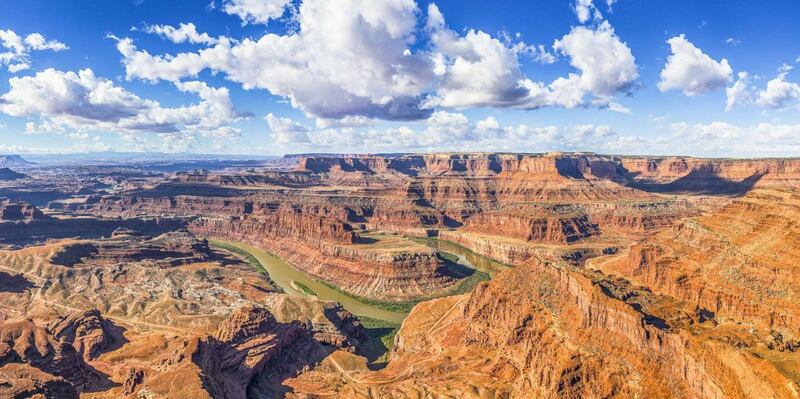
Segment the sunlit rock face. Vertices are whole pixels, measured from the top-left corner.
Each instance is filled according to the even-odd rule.
[[[767,341],[747,328],[735,325],[712,325],[695,314],[683,302],[634,287],[623,280],[611,278],[585,270],[541,261],[531,261],[477,287],[471,294],[439,299],[418,305],[404,323],[396,339],[389,366],[378,372],[361,371],[351,379],[319,371],[289,381],[297,395],[331,393],[333,388],[349,397],[405,397],[421,395],[472,397],[637,397],[698,397],[711,398],[748,397],[753,386],[773,397],[792,397],[795,387],[778,358],[762,357],[760,349]],[[329,386],[322,388],[311,381],[325,380]]]
[[[581,153],[521,154],[446,154],[300,156],[275,168],[151,175],[122,171],[100,182],[89,179],[49,206],[11,199],[0,204],[0,378],[14,382],[0,386],[0,396],[253,398],[258,397],[476,397],[598,398],[603,397],[795,397],[800,319],[796,293],[799,204],[794,160],[711,160],[688,158],[618,157]],[[313,289],[263,275],[255,250],[271,252],[287,267],[331,289],[343,304],[318,299]],[[354,315],[347,300],[360,301],[370,312],[398,321],[411,309],[401,325]]]

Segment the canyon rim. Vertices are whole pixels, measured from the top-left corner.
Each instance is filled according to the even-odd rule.
[[[6,0],[0,7],[0,399],[298,399],[327,398],[402,399],[799,398],[800,392],[800,86],[795,69],[800,62],[800,4],[791,0],[726,2],[605,0],[131,0],[106,1]]]

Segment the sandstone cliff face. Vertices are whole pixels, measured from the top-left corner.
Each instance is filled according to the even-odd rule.
[[[218,219],[202,218],[195,221],[189,228],[198,235],[244,242],[263,248],[277,255],[293,266],[321,280],[331,283],[344,290],[359,296],[397,300],[413,299],[445,291],[457,281],[441,272],[442,262],[433,251],[427,248],[420,248],[412,252],[404,251],[373,251],[366,245],[353,245],[354,232],[347,231],[348,235],[342,236],[339,228],[329,229],[326,224],[315,223],[307,230],[301,230],[303,225],[287,224],[286,230],[275,229],[271,218],[252,216],[241,219]]]
[[[0,397],[9,398],[32,398],[55,399],[78,399],[78,393],[75,389],[68,381],[61,377],[54,376],[34,367],[25,364],[17,363],[9,363],[0,367]]]
[[[46,328],[55,339],[72,345],[75,349],[87,362],[97,358],[102,353],[108,350],[117,344],[121,344],[122,337],[119,328],[103,318],[96,308],[82,312],[77,312],[59,317],[47,324]]]
[[[258,214],[238,217],[218,218],[202,218],[192,224],[191,229],[195,232],[205,228],[209,230],[222,230],[226,228],[231,228],[231,234],[256,237],[269,237],[293,239],[303,242],[316,243],[322,241],[345,244],[353,243],[358,237],[350,225],[334,218],[320,216],[312,212],[307,212],[302,208],[289,205],[281,205],[275,209],[271,210],[262,209]],[[237,226],[234,230],[233,226]]]
[[[800,159],[759,159],[743,160],[721,159],[705,159],[673,157],[649,159],[636,158],[622,159],[622,165],[633,178],[630,185],[650,191],[701,193],[713,195],[728,194],[741,195],[756,187],[776,186],[797,187],[800,182]]]
[[[672,180],[695,173],[692,178],[706,178],[714,176],[722,178],[741,180],[757,174],[765,175],[766,180],[781,180],[790,179],[794,180],[800,177],[800,160],[794,159],[755,159],[745,160],[723,159],[705,159],[678,157],[647,159],[631,157],[633,158],[622,158],[621,163],[629,172],[638,174],[642,178],[661,180]]]
[[[464,225],[464,230],[483,233],[502,232],[503,236],[529,241],[557,243],[568,243],[578,241],[599,234],[599,228],[584,215],[528,215],[524,216],[490,212],[488,213],[480,213],[469,218]]]
[[[27,393],[37,393],[51,395],[62,393],[69,397],[77,397],[77,393],[89,383],[93,372],[71,344],[60,341],[46,329],[29,320],[0,323],[0,364],[4,365],[0,370],[0,374],[12,375],[14,379],[6,380],[3,388],[17,395],[23,396]]]
[[[239,215],[251,212],[252,202],[239,198],[229,198],[198,195],[194,196],[184,195],[172,197],[165,193],[164,196],[140,197],[132,194],[120,196],[109,196],[103,197],[97,201],[80,208],[77,210],[86,210],[100,215],[109,216],[169,215],[174,216],[192,216],[206,214]]]
[[[502,274],[493,281],[479,285],[471,295],[444,298],[422,303],[414,309],[397,336],[389,365],[379,372],[361,372],[342,379],[318,372],[289,381],[297,395],[330,393],[331,386],[321,388],[306,378],[342,385],[336,388],[339,395],[350,397],[539,397],[543,398],[674,397],[722,398],[749,397],[755,392],[766,397],[792,397],[798,386],[775,365],[750,351],[756,348],[733,347],[723,339],[708,340],[709,336],[726,333],[694,324],[677,302],[628,288],[623,283],[549,263],[535,261]],[[742,329],[730,333],[739,336],[748,334]]]
[[[110,218],[52,218],[9,221],[0,221],[0,243],[21,244],[27,244],[41,242],[51,239],[70,238],[80,237],[85,238],[93,238],[108,237],[117,229],[121,227],[155,235],[178,229],[186,224],[186,220],[178,218],[166,218],[150,217],[148,218],[126,218],[122,219]]]
[[[439,239],[455,243],[476,253],[509,265],[519,265],[536,258],[564,261],[571,264],[580,265],[588,259],[617,252],[619,248],[616,242],[600,241],[567,245],[535,244],[526,241],[508,238],[501,236],[471,233],[460,230],[443,230],[438,232]]]
[[[323,337],[318,333],[312,336],[312,327],[296,320],[281,323],[266,308],[247,306],[235,311],[221,323],[216,331],[209,336],[190,336],[173,340],[152,359],[144,364],[142,369],[136,369],[126,375],[125,395],[132,398],[153,395],[160,397],[180,397],[230,399],[243,399],[249,397],[278,397],[284,395],[286,388],[281,386],[282,382],[316,363],[336,349],[350,349],[348,345],[316,340]],[[355,340],[346,333],[338,332],[348,339]]]
[[[505,177],[520,180],[551,180],[576,179],[589,180],[606,179],[649,191],[667,191],[702,192],[710,194],[735,193],[747,192],[754,185],[797,185],[800,178],[800,159],[759,159],[743,160],[721,159],[705,159],[682,157],[618,157],[589,154],[559,153],[537,154],[496,154],[451,154],[344,156],[309,156],[301,160],[298,169],[318,173],[328,173],[334,168],[339,171],[375,174],[395,174],[405,176],[426,176]]]
[[[687,220],[637,245],[615,262],[610,262],[602,268],[620,274],[660,292],[685,300],[723,319],[727,318],[778,331],[783,335],[797,339],[800,335],[800,310],[796,293],[800,288],[797,284],[795,265],[800,262],[798,234],[800,230],[798,226],[800,199],[794,192],[772,189],[757,189],[745,197],[734,201],[715,213]]]
[[[293,187],[310,187],[319,183],[310,173],[298,172],[285,173],[281,172],[262,171],[258,173],[242,174],[215,174],[179,173],[175,180],[184,183],[198,183],[222,186],[237,186],[241,187],[254,186],[268,186],[272,185],[276,186]]]
[[[54,264],[49,260],[55,255],[63,253],[65,248],[77,245],[102,246],[102,242],[83,241],[78,243],[61,242],[13,251],[0,251],[0,263],[8,274],[16,276],[24,282],[18,290],[0,291],[0,303],[4,312],[13,316],[20,312],[36,312],[52,318],[53,312],[98,309],[102,315],[126,320],[135,325],[165,326],[201,332],[214,330],[219,322],[227,315],[231,308],[261,301],[277,289],[249,265],[230,259],[218,258],[186,264],[174,263],[164,259],[90,259],[82,260],[69,266]],[[138,244],[150,249],[153,241],[143,237],[140,242],[125,240],[124,252],[143,253],[135,248]],[[83,355],[91,355],[90,345],[84,345]],[[65,329],[62,334],[72,335]]]
[[[541,176],[552,176],[581,177],[591,173],[591,160],[589,156],[557,153],[543,154],[477,153],[434,153],[435,154],[377,155],[329,156],[308,156],[301,159],[297,167],[298,170],[316,173],[328,173],[332,171],[375,173],[395,173],[411,176],[425,175],[438,176],[457,175],[475,177],[518,173]]]
[[[482,255],[509,265],[516,265],[521,264],[539,255],[539,253],[536,249],[524,242],[519,241],[507,240],[502,241],[475,234],[471,234],[456,230],[443,230],[438,232],[439,239],[455,243]]]
[[[31,204],[23,202],[11,202],[7,200],[5,201],[0,201],[0,221],[16,221],[38,219],[45,219],[47,218],[41,211]]]

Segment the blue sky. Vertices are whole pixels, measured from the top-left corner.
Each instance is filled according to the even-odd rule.
[[[604,153],[673,154],[708,156],[800,156],[800,72],[793,70],[800,58],[800,2],[704,1],[589,0],[547,1],[277,0],[157,1],[153,0],[71,1],[6,0],[0,18],[0,152],[41,153],[113,150],[270,154],[311,151],[350,152],[424,151],[592,151]]]

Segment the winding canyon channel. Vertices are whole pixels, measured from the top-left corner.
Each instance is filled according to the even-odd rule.
[[[260,248],[240,242],[213,239],[209,241],[234,247],[249,254],[258,260],[267,272],[271,280],[288,294],[297,295],[308,295],[302,291],[301,285],[311,290],[319,299],[339,302],[345,309],[356,315],[397,323],[401,323],[406,317],[408,313],[387,310],[358,300],[339,291],[325,284],[305,273],[295,268],[280,258]],[[493,276],[497,272],[509,267],[456,244],[433,238],[413,238],[416,240],[442,252],[454,255],[459,258],[457,263]]]

